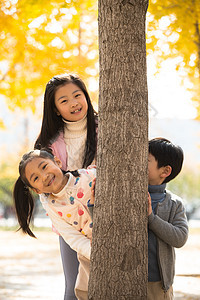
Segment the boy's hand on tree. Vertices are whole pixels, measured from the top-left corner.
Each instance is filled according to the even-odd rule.
[[[152,212],[151,199],[151,197],[148,191],[148,217]]]

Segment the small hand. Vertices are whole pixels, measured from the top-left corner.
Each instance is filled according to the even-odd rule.
[[[90,165],[86,168],[89,169],[96,168],[96,165]]]
[[[96,177],[95,177],[92,182],[91,191],[91,193],[90,204],[94,204],[95,200],[95,191]]]
[[[152,212],[151,199],[151,197],[148,191],[148,217]]]

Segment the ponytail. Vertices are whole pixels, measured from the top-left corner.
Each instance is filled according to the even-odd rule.
[[[32,219],[33,212],[34,206],[34,200],[32,195],[28,187],[24,183],[21,178],[22,177],[19,177],[16,182],[14,187],[13,194],[14,202],[16,213],[20,227],[18,230],[22,229],[23,232],[31,236],[31,237],[35,237],[29,226]]]

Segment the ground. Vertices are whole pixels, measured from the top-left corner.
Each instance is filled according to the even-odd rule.
[[[0,239],[1,243],[0,252],[0,300],[28,300],[32,299],[45,300],[63,300],[64,288],[64,279],[59,249],[58,236],[50,231],[40,231],[36,232],[37,240],[12,231],[4,231],[0,230]],[[176,275],[174,284],[175,300],[185,300],[200,299],[200,229],[191,228],[188,241],[184,247],[176,251]]]

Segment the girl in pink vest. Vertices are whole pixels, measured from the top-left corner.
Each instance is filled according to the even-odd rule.
[[[42,121],[41,131],[35,143],[35,149],[40,149],[44,147],[50,148],[55,156],[61,160],[63,170],[74,170],[87,167],[95,161],[97,145],[97,114],[94,110],[84,82],[76,75],[70,74],[63,74],[65,75],[55,76],[47,83],[44,98],[43,118]],[[76,253],[65,241],[60,235],[59,237],[60,247],[65,278],[65,295],[64,300],[75,300],[74,288],[78,271],[78,262]]]

